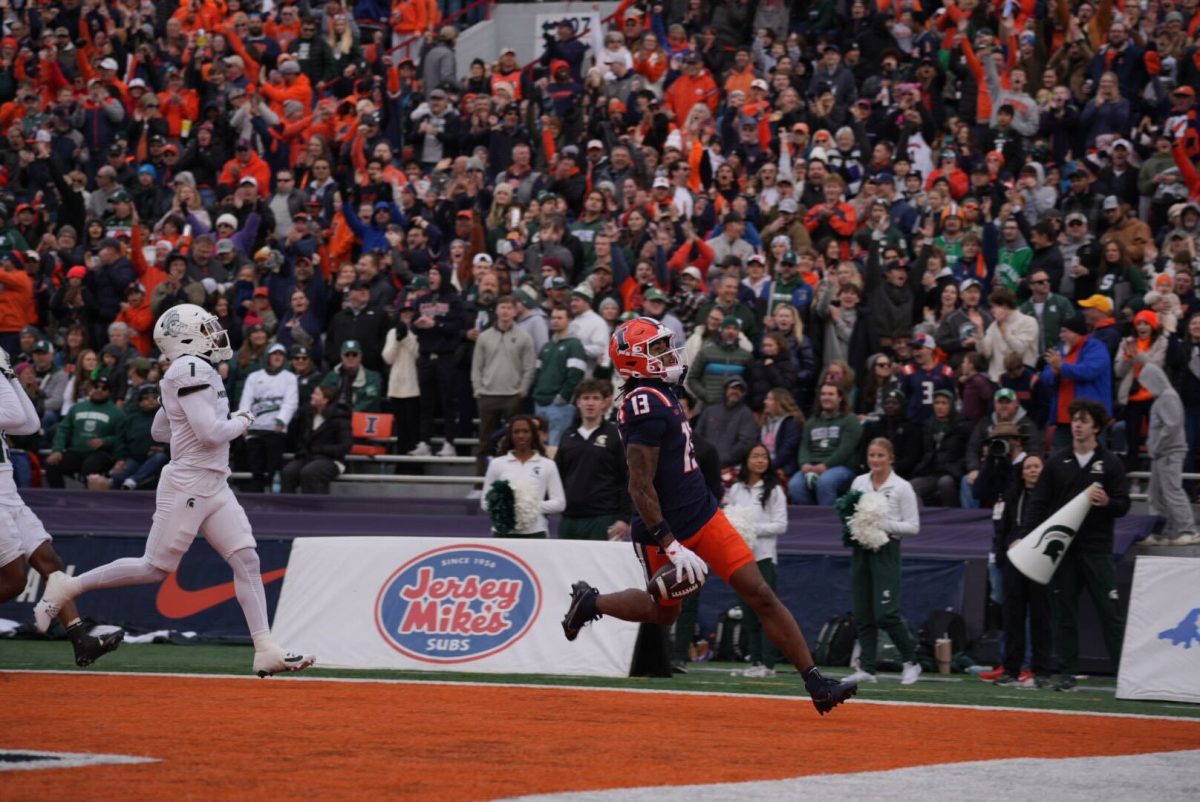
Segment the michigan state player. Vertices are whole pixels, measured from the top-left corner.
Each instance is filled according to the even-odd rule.
[[[699,470],[692,447],[690,426],[673,390],[683,377],[682,349],[675,347],[672,331],[651,318],[636,318],[621,325],[610,340],[611,365],[626,381],[618,422],[629,462],[630,491],[636,510],[631,530],[636,552],[648,580],[661,568],[673,564],[682,581],[703,580],[710,569],[728,583],[760,616],[766,633],[802,674],[815,706],[822,715],[857,693],[857,685],[824,678],[816,669],[809,648],[793,616],[765,582],[749,547],[718,507]],[[583,626],[605,615],[636,622],[670,626],[679,616],[680,599],[656,598],[641,587],[604,594],[581,580],[572,587],[570,605],[562,623],[567,639],[574,641]]]
[[[27,562],[44,578],[64,569],[64,564],[52,545],[50,536],[34,513],[25,505],[16,488],[6,435],[29,435],[38,433],[41,428],[40,418],[31,400],[12,371],[9,354],[0,347],[0,604],[15,598],[26,588]],[[62,606],[57,615],[73,645],[77,666],[88,666],[105,653],[117,649],[124,637],[124,631],[116,631],[96,638],[86,633],[74,604],[69,603]]]
[[[158,410],[151,429],[154,440],[170,443],[171,462],[162,470],[156,497],[156,509],[143,557],[119,559],[73,578],[59,572],[51,575],[42,599],[35,607],[35,625],[43,632],[65,603],[85,592],[99,589],[160,582],[175,570],[199,531],[233,570],[236,596],[246,618],[255,649],[253,671],[261,677],[308,668],[316,659],[310,656],[285,653],[271,638],[264,590],[256,546],[247,517],[227,483],[229,472],[229,442],[243,435],[254,420],[253,412],[239,411],[232,416],[223,383],[214,365],[233,357],[227,334],[216,317],[197,305],[185,304],[168,309],[155,326],[155,343],[172,364],[161,381],[162,407]]]

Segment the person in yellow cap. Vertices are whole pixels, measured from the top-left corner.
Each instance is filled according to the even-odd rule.
[[[1110,297],[1100,294],[1095,294],[1078,302],[1082,314],[1087,322],[1090,336],[1102,342],[1106,346],[1111,359],[1115,356],[1121,341],[1121,334],[1116,320],[1113,316],[1113,303]]]

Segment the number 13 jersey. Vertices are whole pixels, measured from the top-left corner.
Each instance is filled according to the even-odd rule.
[[[658,381],[646,381],[627,393],[618,413],[618,425],[625,446],[640,445],[659,449],[657,467],[653,482],[663,516],[676,538],[682,542],[692,536],[716,514],[717,503],[706,483],[695,457],[690,426],[680,403],[668,385]],[[635,542],[653,545],[647,535],[646,525],[635,512],[630,532]]]

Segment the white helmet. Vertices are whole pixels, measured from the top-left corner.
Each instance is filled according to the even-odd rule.
[[[154,339],[161,352],[172,361],[186,355],[197,356],[213,363],[229,360],[233,355],[228,335],[217,317],[199,306],[192,304],[183,304],[171,308],[161,316],[155,326]]]

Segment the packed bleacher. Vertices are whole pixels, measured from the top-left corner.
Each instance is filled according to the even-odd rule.
[[[235,358],[219,367],[232,406],[255,412],[256,424],[234,455],[242,490],[322,493],[356,467],[350,452],[478,463],[481,475],[508,417],[534,412],[554,446],[574,417],[573,390],[583,378],[609,378],[608,337],[621,320],[644,314],[672,328],[690,363],[684,389],[727,470],[761,439],[795,503],[832,504],[864,466],[867,442],[883,435],[897,445],[897,470],[929,505],[976,506],[978,474],[999,425],[1015,425],[1030,453],[1069,443],[1068,407],[1075,398],[1099,399],[1113,418],[1105,439],[1133,471],[1143,470],[1151,394],[1138,379],[1144,364],[1163,367],[1185,405],[1188,472],[1200,444],[1200,204],[1198,0],[1133,3],[1020,0],[937,2],[624,0],[606,21],[599,53],[568,19],[545,31],[532,64],[498,41],[492,57],[464,63],[454,53],[461,30],[487,10],[431,0],[310,3],[202,0],[180,3],[63,2],[5,6],[0,57],[0,342],[43,418],[43,434],[11,439],[19,486],[151,488],[169,453],[148,434],[164,364],[151,339],[156,320],[178,303],[204,305],[230,334]]]

